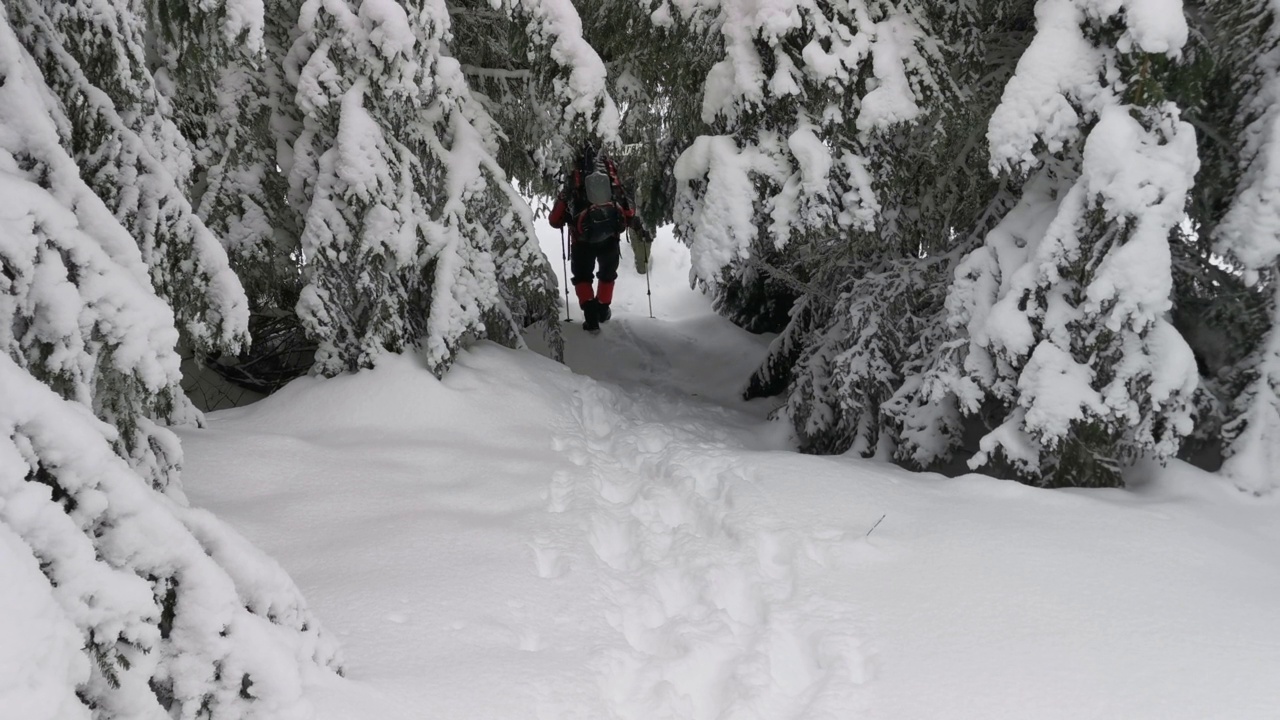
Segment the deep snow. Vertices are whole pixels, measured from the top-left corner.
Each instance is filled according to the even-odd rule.
[[[976,475],[950,480],[857,459],[792,454],[784,427],[767,421],[768,401],[738,401],[736,392],[768,344],[715,318],[700,295],[687,289],[688,255],[667,236],[655,247],[654,319],[648,318],[643,280],[624,270],[613,320],[598,337],[566,324],[568,365],[484,343],[465,353],[442,383],[412,357],[388,358],[377,370],[330,380],[304,379],[250,407],[212,413],[208,429],[184,432],[186,491],[279,560],[307,595],[314,611],[343,644],[349,678],[312,677],[315,703],[326,720],[520,718],[713,718],[1036,719],[1264,720],[1280,714],[1280,500],[1243,496],[1224,482],[1182,465],[1136,473],[1129,491],[1044,491]],[[543,243],[560,268],[555,237]]]

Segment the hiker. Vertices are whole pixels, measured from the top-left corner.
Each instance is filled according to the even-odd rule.
[[[586,143],[579,154],[576,163],[567,174],[565,188],[558,196],[548,219],[552,227],[559,229],[568,224],[570,245],[571,281],[584,316],[583,329],[591,331],[599,330],[599,323],[608,321],[611,316],[610,306],[620,260],[620,236],[630,227],[640,228],[634,209],[622,186],[615,164],[603,151],[597,151],[590,143]],[[598,286],[593,288],[593,277],[599,280]]]

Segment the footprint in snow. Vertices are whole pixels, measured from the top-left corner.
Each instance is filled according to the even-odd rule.
[[[544,579],[551,579],[563,576],[569,568],[569,563],[558,548],[552,546],[548,543],[535,541],[529,545],[533,553],[537,576]]]

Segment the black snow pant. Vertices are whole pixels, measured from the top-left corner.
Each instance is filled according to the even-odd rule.
[[[620,262],[620,237],[602,242],[589,244],[584,242],[575,243],[571,250],[572,283],[576,285],[582,283],[591,283],[595,277],[604,282],[615,282]],[[597,262],[600,270],[595,272]]]
[[[594,300],[606,305],[612,302],[614,285],[620,261],[620,236],[603,242],[590,244],[583,242],[575,243],[571,249],[572,282],[580,305],[584,306]],[[593,275],[600,280],[598,290],[592,286]]]

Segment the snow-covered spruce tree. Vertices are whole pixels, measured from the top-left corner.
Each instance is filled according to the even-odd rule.
[[[896,202],[899,234],[918,243],[920,258],[897,262],[860,280],[847,294],[851,303],[865,294],[881,299],[873,302],[876,322],[888,325],[896,360],[888,381],[867,370],[856,342],[838,356],[842,385],[854,384],[892,394],[884,401],[854,404],[844,415],[873,430],[873,436],[851,435],[865,450],[877,449],[906,465],[918,468],[941,467],[961,448],[966,423],[951,388],[961,372],[962,341],[949,330],[946,302],[958,262],[978,245],[1017,199],[1009,177],[993,177],[987,168],[986,124],[1033,33],[1033,3],[1019,0],[948,5],[935,22],[952,92],[913,128],[915,140],[907,151],[918,151],[905,163],[888,195]],[[855,338],[861,343],[873,326],[855,312],[845,316],[862,330]],[[850,422],[835,426],[849,437]],[[877,399],[864,390],[861,396]]]
[[[292,41],[288,27],[297,19],[297,2],[243,4],[235,2],[199,3],[188,0],[147,0],[151,48],[160,65],[156,70],[157,84],[172,111],[174,122],[191,147],[193,172],[191,196],[199,216],[223,244],[255,314],[280,310],[296,303],[301,277],[297,255],[302,217],[288,196],[288,159],[279,152],[296,140],[294,94],[284,81],[284,56]]]
[[[707,78],[704,119],[727,134],[699,139],[676,167],[682,181],[679,231],[692,240],[698,276],[714,286],[720,311],[747,327],[772,310],[759,299],[796,303],[764,366],[752,378],[749,394],[788,393],[787,410],[807,451],[873,453],[884,438],[891,448],[902,420],[885,416],[882,406],[908,381],[923,372],[943,334],[943,301],[957,250],[1000,204],[999,183],[986,174],[981,126],[1012,66],[998,51],[1025,46],[1016,11],[924,2],[874,3],[840,7],[798,5],[794,12],[743,19],[744,8],[726,3],[717,21],[725,36],[726,58]]]
[[[1221,471],[1246,490],[1264,492],[1280,487],[1280,288],[1280,159],[1276,154],[1280,142],[1280,13],[1274,4],[1260,0],[1194,2],[1209,52],[1220,69],[1214,88],[1217,93],[1205,102],[1205,123],[1215,130],[1206,139],[1206,157],[1211,183],[1205,183],[1193,217],[1249,288],[1234,294],[1234,325],[1246,325],[1217,339],[1233,364],[1221,371],[1228,393],[1223,432],[1226,460]],[[1239,309],[1251,311],[1241,318]]]
[[[300,237],[308,198],[290,195],[288,179],[293,164],[292,148],[301,130],[301,115],[295,100],[296,68],[287,63],[288,53],[298,35],[297,22],[301,0],[274,0],[245,4],[233,1],[198,3],[187,0],[147,0],[149,62],[175,123],[190,144],[193,167],[190,195],[198,215],[221,241],[248,297],[250,344],[239,353],[193,351],[194,359],[238,386],[267,393],[311,369],[315,343],[307,337],[295,312],[303,283]],[[187,372],[187,388],[197,402],[216,404],[226,391],[206,371]]]
[[[160,475],[143,476],[119,455],[121,432],[140,432],[174,464],[181,459],[175,436],[155,423],[179,419],[182,412],[174,315],[152,288],[148,270],[134,239],[87,183],[64,145],[73,123],[14,32],[8,8],[0,11],[0,191],[7,200],[0,212],[0,525],[0,633],[6,640],[0,654],[12,676],[0,688],[0,709],[26,720],[77,718],[306,718],[311,712],[301,693],[304,674],[334,664],[334,651],[284,572],[211,516],[184,506],[172,464],[151,467]],[[94,111],[85,102],[73,110]]]
[[[247,304],[241,287],[228,265],[224,250],[195,215],[184,195],[183,180],[186,169],[186,144],[174,128],[142,62],[142,23],[129,3],[46,3],[30,0],[6,3],[12,28],[40,70],[47,86],[67,113],[56,127],[61,141],[75,160],[81,177],[130,233],[107,235],[102,248],[115,259],[141,253],[153,288],[171,305],[188,342],[199,349],[237,349],[245,339]],[[182,421],[196,417],[182,392],[167,394],[120,392],[108,385],[77,397],[59,387],[50,376],[38,376],[66,396],[89,405],[99,417],[117,427],[119,452],[157,486],[163,486],[178,461],[173,442],[154,426],[153,420]]]
[[[1240,389],[1242,362],[1256,347],[1267,326],[1260,288],[1247,286],[1241,273],[1214,251],[1213,232],[1228,205],[1238,177],[1238,143],[1230,138],[1240,105],[1239,72],[1225,62],[1236,42],[1221,43],[1217,26],[1222,15],[1204,11],[1203,4],[1193,0],[1185,4],[1190,32],[1179,63],[1168,68],[1164,85],[1168,98],[1178,105],[1184,118],[1196,129],[1200,167],[1187,209],[1189,222],[1171,242],[1174,289],[1171,320],[1194,351],[1202,381],[1195,397],[1195,427],[1182,443],[1179,456],[1203,466],[1216,468],[1221,465],[1222,433],[1231,399]]]
[[[850,235],[826,255],[845,258],[841,272],[813,272],[816,281],[836,294],[837,300],[826,322],[814,331],[794,366],[787,408],[806,450],[883,455],[920,468],[946,459],[961,439],[960,412],[950,397],[935,392],[941,378],[951,373],[944,301],[957,263],[1011,203],[1006,181],[985,172],[986,147],[983,126],[1020,51],[1027,45],[1027,10],[1021,3],[989,3],[980,5],[920,5],[918,14],[931,18],[929,47],[945,61],[934,64],[935,90],[920,97],[920,114],[910,122],[877,132],[865,145],[880,204],[875,232]]]
[[[557,295],[552,270],[537,246],[528,209],[494,159],[498,128],[469,91],[458,62],[444,52],[450,21],[443,1],[412,1],[403,6],[388,0],[366,0],[357,8],[344,0],[309,0],[302,5],[299,38],[292,48],[304,126],[295,146],[291,182],[295,196],[310,198],[302,239],[308,279],[298,310],[306,328],[319,340],[315,369],[327,374],[369,366],[384,351],[398,351],[421,341],[431,370],[441,374],[468,338],[487,337],[511,345],[519,345],[521,321],[555,317]]]
[[[671,10],[691,25],[708,27],[721,55],[704,80],[701,115],[711,133],[698,137],[677,163],[677,232],[692,243],[696,275],[719,293],[722,311],[737,316],[739,309],[727,306],[720,288],[755,284],[765,275],[790,287],[812,314],[835,299],[835,290],[810,276],[816,270],[842,275],[851,245],[846,239],[874,228],[880,208],[875,186],[878,169],[869,165],[867,147],[883,140],[885,130],[919,115],[918,99],[937,90],[933,65],[939,61],[913,8],[887,3],[857,3],[847,6],[804,3],[772,13],[754,13],[744,3],[724,2]]]
[[[878,206],[858,134],[877,127],[876,114],[892,122],[919,109],[898,104],[900,91],[911,95],[910,83],[932,84],[923,67],[907,68],[887,53],[879,73],[890,80],[854,118],[850,100],[873,74],[868,51],[879,21],[885,21],[885,39],[894,32],[911,33],[914,26],[909,18],[898,26],[879,3],[870,16],[862,3],[840,8],[802,2],[774,13],[754,13],[747,4],[732,1],[673,7],[655,14],[654,22],[682,21],[693,35],[720,52],[703,80],[700,114],[706,128],[675,164],[677,191],[675,214],[678,235],[691,243],[695,275],[715,292],[720,311],[748,327],[766,276],[802,298],[811,287],[807,271],[816,266],[822,238],[872,226]],[[741,307],[731,302],[735,297],[745,301]],[[805,304],[815,311],[813,298]],[[912,37],[904,44],[914,49]]]
[[[704,112],[704,92],[713,69],[725,58],[724,21],[727,11],[714,4],[677,9],[665,2],[655,7],[645,2],[620,5],[609,1],[580,5],[590,42],[599,49],[610,70],[610,91],[619,103],[621,114],[622,153],[640,216],[648,226],[674,223],[681,184],[675,172],[680,157],[699,137],[731,127],[713,128]],[[768,240],[766,230],[751,245],[752,262],[733,260],[713,285],[713,307],[726,318],[751,332],[778,332],[789,326],[792,307],[805,288],[789,271],[786,249],[775,248]]]
[[[600,52],[607,52],[615,30],[638,10],[628,3],[572,2],[565,0],[507,0],[491,3],[486,0],[464,0],[449,4],[451,34],[446,43],[450,54],[458,59],[474,97],[481,102],[501,130],[496,159],[525,192],[549,199],[562,189],[564,168],[586,138],[605,145],[623,162],[629,180],[635,164],[620,152],[619,110],[610,91],[610,82],[616,83],[617,72],[608,73]],[[594,27],[602,21],[610,28]]]
[[[1241,365],[1241,373],[1237,379],[1240,389],[1229,408],[1229,421],[1223,428],[1226,457],[1222,471],[1243,489],[1259,494],[1273,492],[1280,484],[1280,412],[1280,280],[1276,279],[1277,271],[1274,267],[1268,271],[1269,277],[1264,289],[1271,292],[1266,298],[1270,324],[1257,348]]]
[[[73,110],[59,130],[85,180],[134,238],[150,271],[152,285],[174,310],[185,339],[198,351],[222,350],[235,353],[246,340],[248,309],[243,289],[229,267],[225,251],[194,212],[187,197],[191,168],[190,148],[170,118],[172,110],[158,91],[145,63],[145,27],[134,3],[124,0],[51,2],[15,0],[5,3],[14,30],[39,67],[49,88],[64,106]]]
[[[970,466],[1007,468],[1028,481],[1044,485],[1119,485],[1121,468],[1141,456],[1162,460],[1174,454],[1192,425],[1191,400],[1199,379],[1191,350],[1167,319],[1172,291],[1170,238],[1180,230],[1198,161],[1193,130],[1163,96],[1164,73],[1187,39],[1180,1],[1103,5],[1078,0],[1040,0],[1036,6],[1036,33],[991,120],[988,133],[993,170],[1027,177],[1019,202],[959,268],[950,304],[952,325],[964,328],[968,338],[965,373],[953,389],[965,413],[990,412],[997,426],[985,436]]]
[[[562,132],[564,123],[558,115],[550,76],[544,73],[551,61],[530,40],[525,21],[512,17],[512,6],[492,7],[488,1],[463,0],[449,5],[449,35],[446,45],[448,53],[458,61],[473,95],[502,129],[497,157],[499,164],[527,191],[547,196],[555,194],[555,160],[546,156],[553,139]]]

